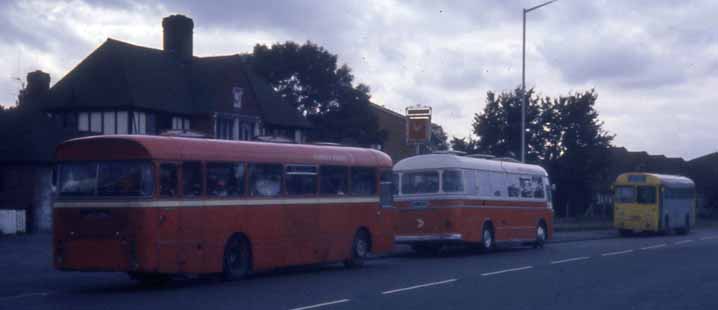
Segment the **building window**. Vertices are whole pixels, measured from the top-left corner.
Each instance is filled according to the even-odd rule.
[[[135,134],[146,134],[146,113],[144,112],[133,112],[132,125],[132,133]]]
[[[234,120],[229,118],[217,118],[216,123],[216,138],[221,139],[232,140],[233,128],[234,124]]]
[[[90,126],[91,132],[98,133],[102,133],[102,113],[100,112],[92,112],[90,115]]]
[[[243,93],[244,92],[243,88],[234,86],[232,89],[233,97],[233,106],[234,108],[241,109],[242,105],[242,101]]]
[[[90,125],[89,113],[85,112],[80,112],[78,115],[78,131],[84,132],[88,132],[90,129]]]
[[[116,123],[115,112],[113,111],[111,112],[104,112],[103,119],[104,117],[104,121],[103,130],[104,134],[115,134],[116,132]]]
[[[183,117],[176,116],[172,117],[172,129],[175,130],[190,130],[190,121],[189,119],[184,117]]]
[[[128,112],[126,111],[118,111],[116,114],[116,125],[117,129],[116,133],[119,134],[128,134],[128,123],[129,125]]]

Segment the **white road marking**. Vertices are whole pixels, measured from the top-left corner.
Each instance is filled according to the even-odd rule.
[[[667,244],[665,243],[660,243],[662,244],[651,245],[653,246],[648,246],[640,248],[642,250],[647,250],[659,248],[667,246]]]
[[[25,298],[29,297],[42,296],[42,297],[47,296],[51,294],[50,292],[36,292],[32,293],[29,293],[16,295],[10,296],[4,296],[0,297],[0,301],[10,300],[15,299]]]
[[[533,268],[533,266],[523,266],[525,267],[521,267],[503,270],[492,272],[484,273],[480,275],[482,276],[488,276],[505,273],[509,272],[525,270]]]
[[[585,256],[583,257],[579,257],[571,258],[555,261],[551,261],[550,265],[551,264],[558,264],[570,262],[583,260],[590,259],[590,257]]]
[[[618,251],[614,252],[610,252],[601,254],[603,256],[611,256],[625,254],[630,253],[634,251],[633,249],[629,249],[629,250]]]
[[[380,294],[386,295],[404,291],[416,289],[421,288],[438,285],[446,284],[451,283],[457,281],[457,279],[451,279],[447,280],[435,282],[423,284],[413,286],[404,288],[389,290],[383,292]]]
[[[694,242],[694,240],[689,239],[687,240],[683,240],[673,243],[677,245],[693,242]]]
[[[718,238],[718,236],[706,236],[708,237],[703,237],[699,239],[701,240],[708,240]]]
[[[350,301],[350,299],[342,299],[340,300],[332,301],[318,304],[289,309],[292,310],[303,310],[316,308],[326,306],[342,303],[345,303]]]

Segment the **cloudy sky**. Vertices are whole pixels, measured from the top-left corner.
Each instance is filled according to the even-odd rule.
[[[207,56],[250,52],[255,44],[288,41],[312,41],[339,55],[340,61],[352,67],[357,80],[371,86],[374,102],[400,112],[410,105],[431,105],[434,110],[434,119],[452,135],[461,137],[469,135],[472,116],[483,108],[486,91],[509,90],[521,84],[521,8],[539,4],[543,1],[460,0],[448,1],[336,0],[236,0],[204,1],[134,0],[20,1],[0,0],[0,104],[12,105],[20,85],[16,78],[38,68],[50,73],[54,83],[109,37],[139,45],[162,48],[161,17],[181,12],[195,20],[195,56]],[[718,81],[718,1],[688,1],[646,0],[624,1],[560,0],[529,14],[527,40],[527,84],[544,95],[553,96],[594,88],[599,94],[598,109],[607,129],[616,135],[615,144],[631,150],[691,158],[718,151],[718,102],[716,94]]]

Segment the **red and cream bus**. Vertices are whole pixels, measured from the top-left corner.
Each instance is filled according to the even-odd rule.
[[[447,153],[436,153],[405,158],[394,165],[394,183],[400,185],[395,188],[395,205],[398,210],[395,239],[397,243],[409,244],[418,252],[434,253],[444,245],[452,243],[475,243],[486,249],[494,249],[496,242],[530,242],[540,247],[552,234],[553,212],[551,200],[551,189],[546,171],[539,166],[519,163],[506,160],[490,159]]]
[[[392,161],[387,155],[376,150],[346,147],[232,141],[152,136],[97,136],[66,141],[57,148],[58,172],[57,196],[54,206],[54,266],[60,270],[128,272],[134,279],[151,281],[168,278],[171,274],[195,274],[220,273],[230,279],[240,278],[251,272],[284,266],[343,261],[348,266],[361,265],[367,254],[389,251],[393,245],[393,228],[390,221]]]

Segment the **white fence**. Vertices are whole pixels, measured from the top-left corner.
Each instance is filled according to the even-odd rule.
[[[0,210],[0,231],[4,234],[9,234],[26,233],[26,214],[25,210]]]

